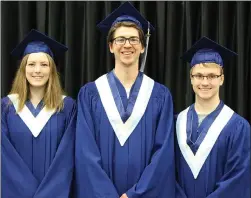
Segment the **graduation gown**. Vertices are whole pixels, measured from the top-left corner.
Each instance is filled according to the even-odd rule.
[[[159,198],[174,197],[175,185],[174,145],[173,122],[173,105],[171,95],[168,89],[164,86],[154,81],[142,73],[140,73],[130,91],[130,97],[127,98],[126,92],[123,86],[112,72],[102,76],[94,82],[91,82],[82,87],[78,96],[78,110],[76,136],[76,151],[75,155],[76,159],[76,197],[95,198],[118,198],[125,192],[129,198]]]
[[[1,108],[2,112],[1,127],[1,137],[2,135],[1,148],[2,165],[1,168],[2,198],[43,198],[47,197],[64,198],[68,198],[70,190],[72,179],[74,164],[74,148],[76,116],[76,105],[74,100],[69,97],[64,97],[64,108],[59,112],[45,110],[40,103],[37,108],[32,109],[31,105],[28,101],[21,112],[17,113],[16,110],[18,103],[17,95],[13,94],[1,99]]]
[[[189,107],[178,115],[176,126],[177,141],[176,148],[176,160],[177,176],[176,197],[183,198],[235,198],[239,197],[244,198],[250,198],[250,126],[248,122],[227,106],[221,101],[217,108],[204,119],[198,128],[198,117],[194,109],[194,104]]]

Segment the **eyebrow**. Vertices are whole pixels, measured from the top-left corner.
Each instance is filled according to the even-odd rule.
[[[118,36],[114,38],[140,38],[137,36],[131,36],[127,37],[123,36]]]
[[[36,61],[27,61],[27,63],[34,63],[38,61]],[[42,61],[39,63],[50,63],[47,61]]]
[[[206,74],[209,75],[219,75],[221,74],[211,73]],[[199,72],[192,75],[198,74],[196,75],[205,75]]]

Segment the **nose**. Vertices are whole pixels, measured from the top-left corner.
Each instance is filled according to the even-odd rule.
[[[40,65],[38,64],[36,64],[34,70],[36,73],[39,73],[41,69]]]
[[[125,42],[124,46],[127,47],[131,47],[131,45],[129,41],[129,40],[128,38]]]
[[[202,85],[208,85],[209,83],[209,79],[208,81],[207,77],[204,76],[201,82]]]

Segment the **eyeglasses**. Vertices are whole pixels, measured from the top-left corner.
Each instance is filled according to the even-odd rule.
[[[191,75],[191,77],[195,79],[200,81],[204,80],[204,76],[209,82],[210,81],[214,80],[220,77],[221,76],[222,76],[222,74],[220,75],[215,75],[213,74],[205,76],[201,75],[202,74],[194,74],[196,75]]]
[[[115,39],[111,40],[115,42],[115,44],[119,45],[123,45],[126,43],[127,39],[131,45],[136,45],[140,44],[140,39],[137,37],[131,37],[127,38],[123,37],[116,37],[118,38],[113,38]]]

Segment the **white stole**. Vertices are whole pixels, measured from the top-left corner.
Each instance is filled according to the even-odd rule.
[[[43,107],[43,108],[35,118],[26,105],[24,105],[24,107],[18,114],[23,121],[29,129],[33,135],[34,137],[38,137],[38,136],[50,118],[54,113],[55,111],[55,109],[51,110],[46,109],[46,107]],[[9,97],[9,98],[13,104],[17,112],[19,103],[18,94],[12,94],[7,96]],[[62,96],[62,99],[66,98],[64,97],[66,96]]]
[[[186,129],[187,123],[187,115],[189,108],[189,107],[183,111],[178,115],[176,126],[176,130],[177,138],[180,149],[183,156],[190,168],[195,179],[196,179],[201,169],[219,136],[221,132],[228,122],[234,113],[234,111],[228,107],[229,106],[224,105],[221,111],[212,124],[209,129],[204,139],[200,145],[195,155],[193,153],[191,149],[187,143],[187,133]]]
[[[95,82],[104,108],[110,123],[111,124],[116,135],[119,141],[121,146],[123,146],[141,119],[144,114],[148,104],[153,89],[154,83],[152,79],[145,75],[143,75],[143,79],[133,110],[131,115],[125,123],[123,123],[114,100],[108,81],[107,77],[107,73],[97,79]]]

